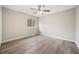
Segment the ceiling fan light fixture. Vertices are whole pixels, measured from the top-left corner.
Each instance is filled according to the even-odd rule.
[[[43,11],[38,11],[37,14],[42,15],[43,13]]]
[[[44,9],[45,5],[38,5],[37,7],[39,8],[35,9],[37,8],[31,8],[31,9],[36,11],[32,14],[36,14],[43,15],[44,13],[45,12],[50,12],[50,10]]]

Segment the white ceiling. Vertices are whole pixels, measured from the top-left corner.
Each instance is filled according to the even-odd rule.
[[[46,9],[51,10],[51,11],[47,13],[47,12],[43,14],[45,15],[33,14],[35,11],[30,9],[31,8],[36,8],[38,6],[34,5],[5,5],[2,7],[4,7],[14,10],[26,13],[33,16],[39,17],[49,15],[53,14],[57,12],[63,11],[69,9],[76,7],[75,5],[46,5],[44,9]]]

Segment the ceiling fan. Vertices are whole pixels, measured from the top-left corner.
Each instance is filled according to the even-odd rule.
[[[35,11],[33,14],[38,14],[43,15],[45,11],[46,12],[50,12],[50,10],[45,10],[44,7],[45,9],[45,5],[38,5],[37,8],[29,8]]]

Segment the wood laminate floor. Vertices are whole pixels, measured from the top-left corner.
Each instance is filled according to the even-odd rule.
[[[5,43],[2,44],[2,48],[0,49],[0,53],[5,54],[75,54],[79,53],[77,46],[74,42],[67,41],[59,39],[46,37],[47,36],[38,35],[33,37],[27,38],[26,38],[14,41]]]

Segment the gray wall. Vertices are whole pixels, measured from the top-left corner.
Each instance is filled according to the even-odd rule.
[[[39,19],[39,29],[41,34],[46,35],[52,37],[63,39],[68,40],[75,41],[75,15],[76,17],[75,13],[76,13],[75,9],[70,9],[68,10],[56,13],[52,15],[41,17]]]
[[[26,14],[19,12],[8,9],[7,8],[3,8],[3,41],[11,40],[20,38],[29,36],[37,34],[37,26],[33,27],[35,28],[31,27],[31,28],[26,27],[27,21],[26,23],[27,19],[31,18],[37,20],[37,18],[32,16],[30,16]]]
[[[79,5],[76,9],[76,39],[79,47]]]

